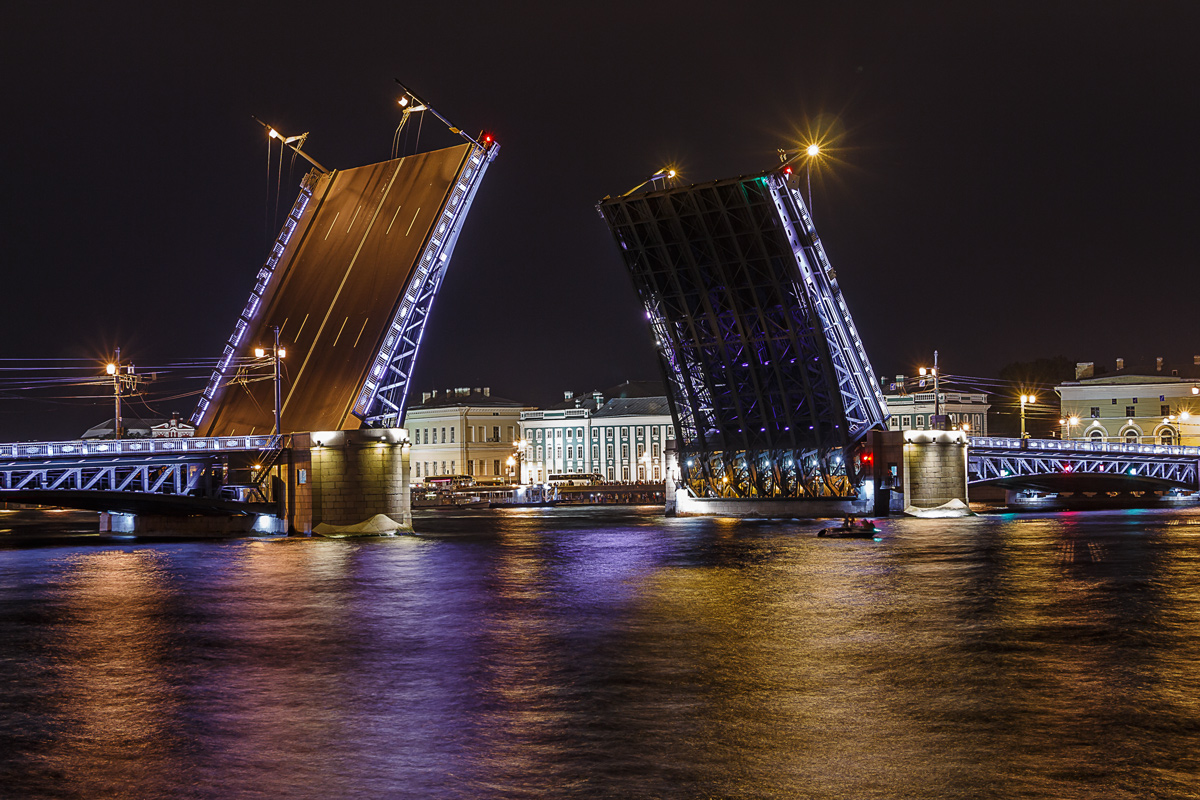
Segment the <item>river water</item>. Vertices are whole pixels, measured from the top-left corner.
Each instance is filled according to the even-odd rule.
[[[884,520],[878,541],[816,539],[818,524],[665,518],[648,509],[548,509],[427,516],[416,520],[422,535],[382,539],[256,539],[143,543],[73,535],[95,518],[0,516],[0,797],[272,797],[1089,798],[1200,797],[1200,513],[1131,511],[941,520]],[[30,530],[59,536],[31,542]]]

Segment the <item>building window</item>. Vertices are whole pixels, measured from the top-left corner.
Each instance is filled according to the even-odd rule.
[[[457,474],[456,471],[456,463],[453,459],[450,463],[450,474]]]
[[[1159,398],[1160,401],[1165,401],[1165,395],[1160,395]]]
[[[536,437],[537,441],[541,441],[542,439],[542,429],[537,429],[536,432]]]
[[[622,468],[622,480],[628,483],[629,479],[629,468],[630,467],[626,466]]]
[[[614,468],[610,466],[607,470],[607,478],[610,482],[615,480],[615,472]]]
[[[475,475],[475,470],[474,466],[475,462],[472,460],[467,461],[467,473],[470,477]]]
[[[629,436],[629,427],[621,427],[621,437],[627,439]]]
[[[500,426],[492,426],[492,442],[500,442]]]
[[[584,436],[583,428],[576,428],[576,436],[577,440],[583,440]]]
[[[1125,432],[1125,439],[1126,443],[1138,443],[1139,439],[1138,431],[1135,429],[1130,429]]]
[[[501,474],[500,469],[500,461],[501,460],[497,459],[493,461],[493,475],[498,476]]]
[[[1138,403],[1138,399],[1139,398],[1135,397],[1131,399],[1133,404],[1137,404]]]
[[[667,439],[674,439],[675,435],[673,426],[667,426]]]
[[[924,430],[924,415],[916,415],[915,420],[915,428]]]
[[[425,472],[426,477],[430,476],[429,462],[424,462]]]
[[[621,449],[621,458],[624,460],[628,460],[629,454],[629,448],[628,444],[622,444]]]
[[[557,458],[560,462],[563,458],[563,450],[562,446],[557,446],[556,451],[557,449]]]
[[[1136,409],[1132,406],[1127,406],[1125,410],[1127,417],[1131,417],[1135,416]]]
[[[660,457],[660,447],[659,443],[655,442],[652,446],[652,457],[656,459]]]
[[[447,432],[444,426],[441,430],[441,439],[443,443],[447,443]]]
[[[567,447],[567,459],[573,459],[574,455],[573,450],[573,446],[569,445]]]
[[[416,462],[416,477],[420,478],[421,476],[421,466],[420,462]]]
[[[573,439],[573,429],[567,429],[566,432],[566,439],[569,441]]]
[[[911,428],[911,415],[904,415],[902,419],[902,426],[906,429]]]
[[[455,442],[455,428],[451,426],[450,431],[450,442],[453,443]]]
[[[606,456],[609,460],[613,459],[614,455],[614,446],[611,442],[606,445]]]
[[[1090,441],[1094,443],[1101,443],[1104,439],[1104,435],[1103,431],[1099,430],[1093,430],[1089,435]]]
[[[1165,405],[1160,405],[1160,414],[1164,416],[1169,416],[1171,412],[1170,413],[1170,408],[1169,404]]]
[[[507,438],[506,442],[511,442],[515,441],[514,432],[514,426],[507,426]]]
[[[595,428],[594,427],[591,431],[592,440],[593,439],[598,439],[599,433],[599,429]]]
[[[536,457],[538,462],[543,462],[543,448],[539,445],[536,449],[536,453],[537,453]]]
[[[1100,407],[1090,407],[1090,414],[1091,418],[1096,419],[1100,417]]]
[[[1112,398],[1111,400],[1111,404],[1116,405],[1118,402],[1119,401],[1115,398]]]
[[[636,448],[637,458],[641,458],[644,452],[644,444],[638,441]]]
[[[599,460],[599,445],[593,445],[592,450],[592,460]]]
[[[429,429],[424,429],[424,444],[429,444],[430,442],[429,433]]]
[[[433,444],[437,444],[438,440],[437,435],[437,430],[435,427],[433,430],[433,435],[432,442]]]
[[[1160,433],[1160,443],[1163,445],[1173,445],[1174,441],[1173,432],[1171,429],[1167,428]]]

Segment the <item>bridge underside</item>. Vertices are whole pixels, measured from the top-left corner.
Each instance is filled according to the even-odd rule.
[[[268,259],[192,419],[200,436],[259,435],[273,430],[274,388],[270,355],[277,325],[286,355],[282,362],[282,420],[285,431],[342,430],[399,418],[404,407],[408,383],[426,321],[475,190],[497,148],[466,144],[352,169],[309,174]],[[266,348],[266,358],[253,356],[256,346]]]
[[[206,497],[143,492],[56,490],[27,489],[23,490],[0,490],[0,502],[32,504],[101,512],[165,516],[230,516],[278,514],[278,505],[273,503],[252,503]]]
[[[790,170],[779,169],[759,175],[605,199],[598,207],[612,232],[650,321],[677,431],[678,455],[684,483],[696,497],[767,498],[843,497],[855,494],[860,477],[855,455],[857,442],[886,419],[886,408],[835,277],[799,193],[789,183]]]

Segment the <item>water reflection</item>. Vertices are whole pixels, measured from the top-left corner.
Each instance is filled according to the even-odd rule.
[[[643,796],[851,797],[1168,796],[1196,792],[1200,642],[1200,517],[1190,514],[1103,513],[942,521],[887,521],[880,542],[816,539],[814,525],[723,520],[670,520],[616,510],[463,515],[422,519],[423,537],[352,541],[290,540],[0,550],[0,662],[9,665],[13,690],[0,698],[0,783],[17,795],[226,797],[247,795],[440,797]]]

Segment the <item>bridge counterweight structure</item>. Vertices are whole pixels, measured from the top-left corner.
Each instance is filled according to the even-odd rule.
[[[853,496],[860,481],[855,448],[870,429],[883,426],[887,409],[836,279],[799,192],[789,185],[789,171],[775,170],[752,176],[604,199],[598,208],[611,230],[650,321],[676,427],[682,481],[698,497],[761,498],[825,498]]]

